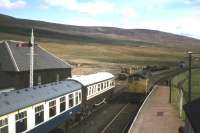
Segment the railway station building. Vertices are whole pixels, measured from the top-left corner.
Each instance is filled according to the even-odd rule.
[[[25,46],[30,44],[28,43],[17,41],[2,41],[4,42],[0,42],[0,90],[4,89],[11,88],[17,89],[24,88],[29,86],[29,80],[30,60],[30,48],[31,47]],[[71,77],[71,65],[65,62],[54,55],[50,53],[41,47],[37,44],[35,44],[34,49],[34,85],[39,85],[48,83],[62,80],[66,78]]]

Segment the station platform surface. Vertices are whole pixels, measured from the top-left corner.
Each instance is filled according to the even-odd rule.
[[[179,129],[183,124],[182,120],[179,117],[179,115],[177,111],[174,106],[169,103],[169,87],[163,86],[157,86],[148,99],[144,105],[143,108],[138,116],[138,117],[134,124],[132,124],[131,129],[130,127],[129,133],[179,133]]]

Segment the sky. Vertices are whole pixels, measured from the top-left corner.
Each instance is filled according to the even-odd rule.
[[[149,29],[156,30],[178,34],[192,37],[200,39],[200,0],[0,0],[0,13],[3,14],[10,15],[15,17],[29,19],[45,21],[66,24],[84,26],[103,26],[116,27],[130,29]]]

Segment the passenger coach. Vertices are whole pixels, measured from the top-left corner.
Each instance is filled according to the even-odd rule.
[[[21,132],[40,133],[45,133],[63,123],[66,121],[71,119],[75,117],[75,115],[80,113],[80,105],[82,100],[81,88],[81,84],[75,81],[69,80],[65,80],[67,81],[62,81],[44,85],[32,88],[28,88],[1,94],[0,95],[0,133],[17,133]]]
[[[109,101],[112,97],[113,89],[115,86],[115,77],[111,73],[105,72],[97,72],[99,73],[89,75],[77,76],[72,77],[72,79],[77,81],[79,82],[83,85],[82,89],[82,93],[83,97],[82,102],[83,113],[89,113],[98,106]]]

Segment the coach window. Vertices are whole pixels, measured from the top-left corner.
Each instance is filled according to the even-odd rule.
[[[104,90],[106,87],[106,82],[104,82]]]
[[[112,81],[112,86],[114,86],[114,81]]]
[[[100,91],[101,85],[102,84],[98,84],[98,91]]]
[[[78,92],[75,92],[75,104],[77,105],[79,100],[78,99]]]
[[[66,108],[66,104],[65,97],[66,96],[60,98],[60,112],[63,112]]]
[[[104,83],[101,83],[101,90],[105,89],[104,88]]]
[[[91,94],[91,90],[89,86],[88,88],[88,96],[92,95]]]
[[[88,87],[87,90],[87,96],[91,95],[88,93],[90,93],[90,89]]]
[[[49,102],[49,117],[52,117],[56,115],[56,100]]]
[[[74,98],[73,94],[69,94],[69,108],[73,107],[74,103],[74,99],[72,98]]]
[[[93,94],[96,93],[96,85],[93,85]]]
[[[112,84],[113,81],[111,79],[110,84],[110,86],[114,86]]]
[[[79,93],[79,102],[80,104],[82,99],[81,92],[79,92]]]
[[[36,125],[44,121],[44,106],[42,105],[35,107],[35,125]]]
[[[8,133],[8,118],[3,118],[5,119],[0,119],[0,133]]]
[[[93,94],[94,88],[95,87],[91,86],[91,96]]]
[[[24,132],[27,128],[27,112],[25,111],[20,113],[19,113],[15,115],[16,123],[16,131],[17,133]]]

